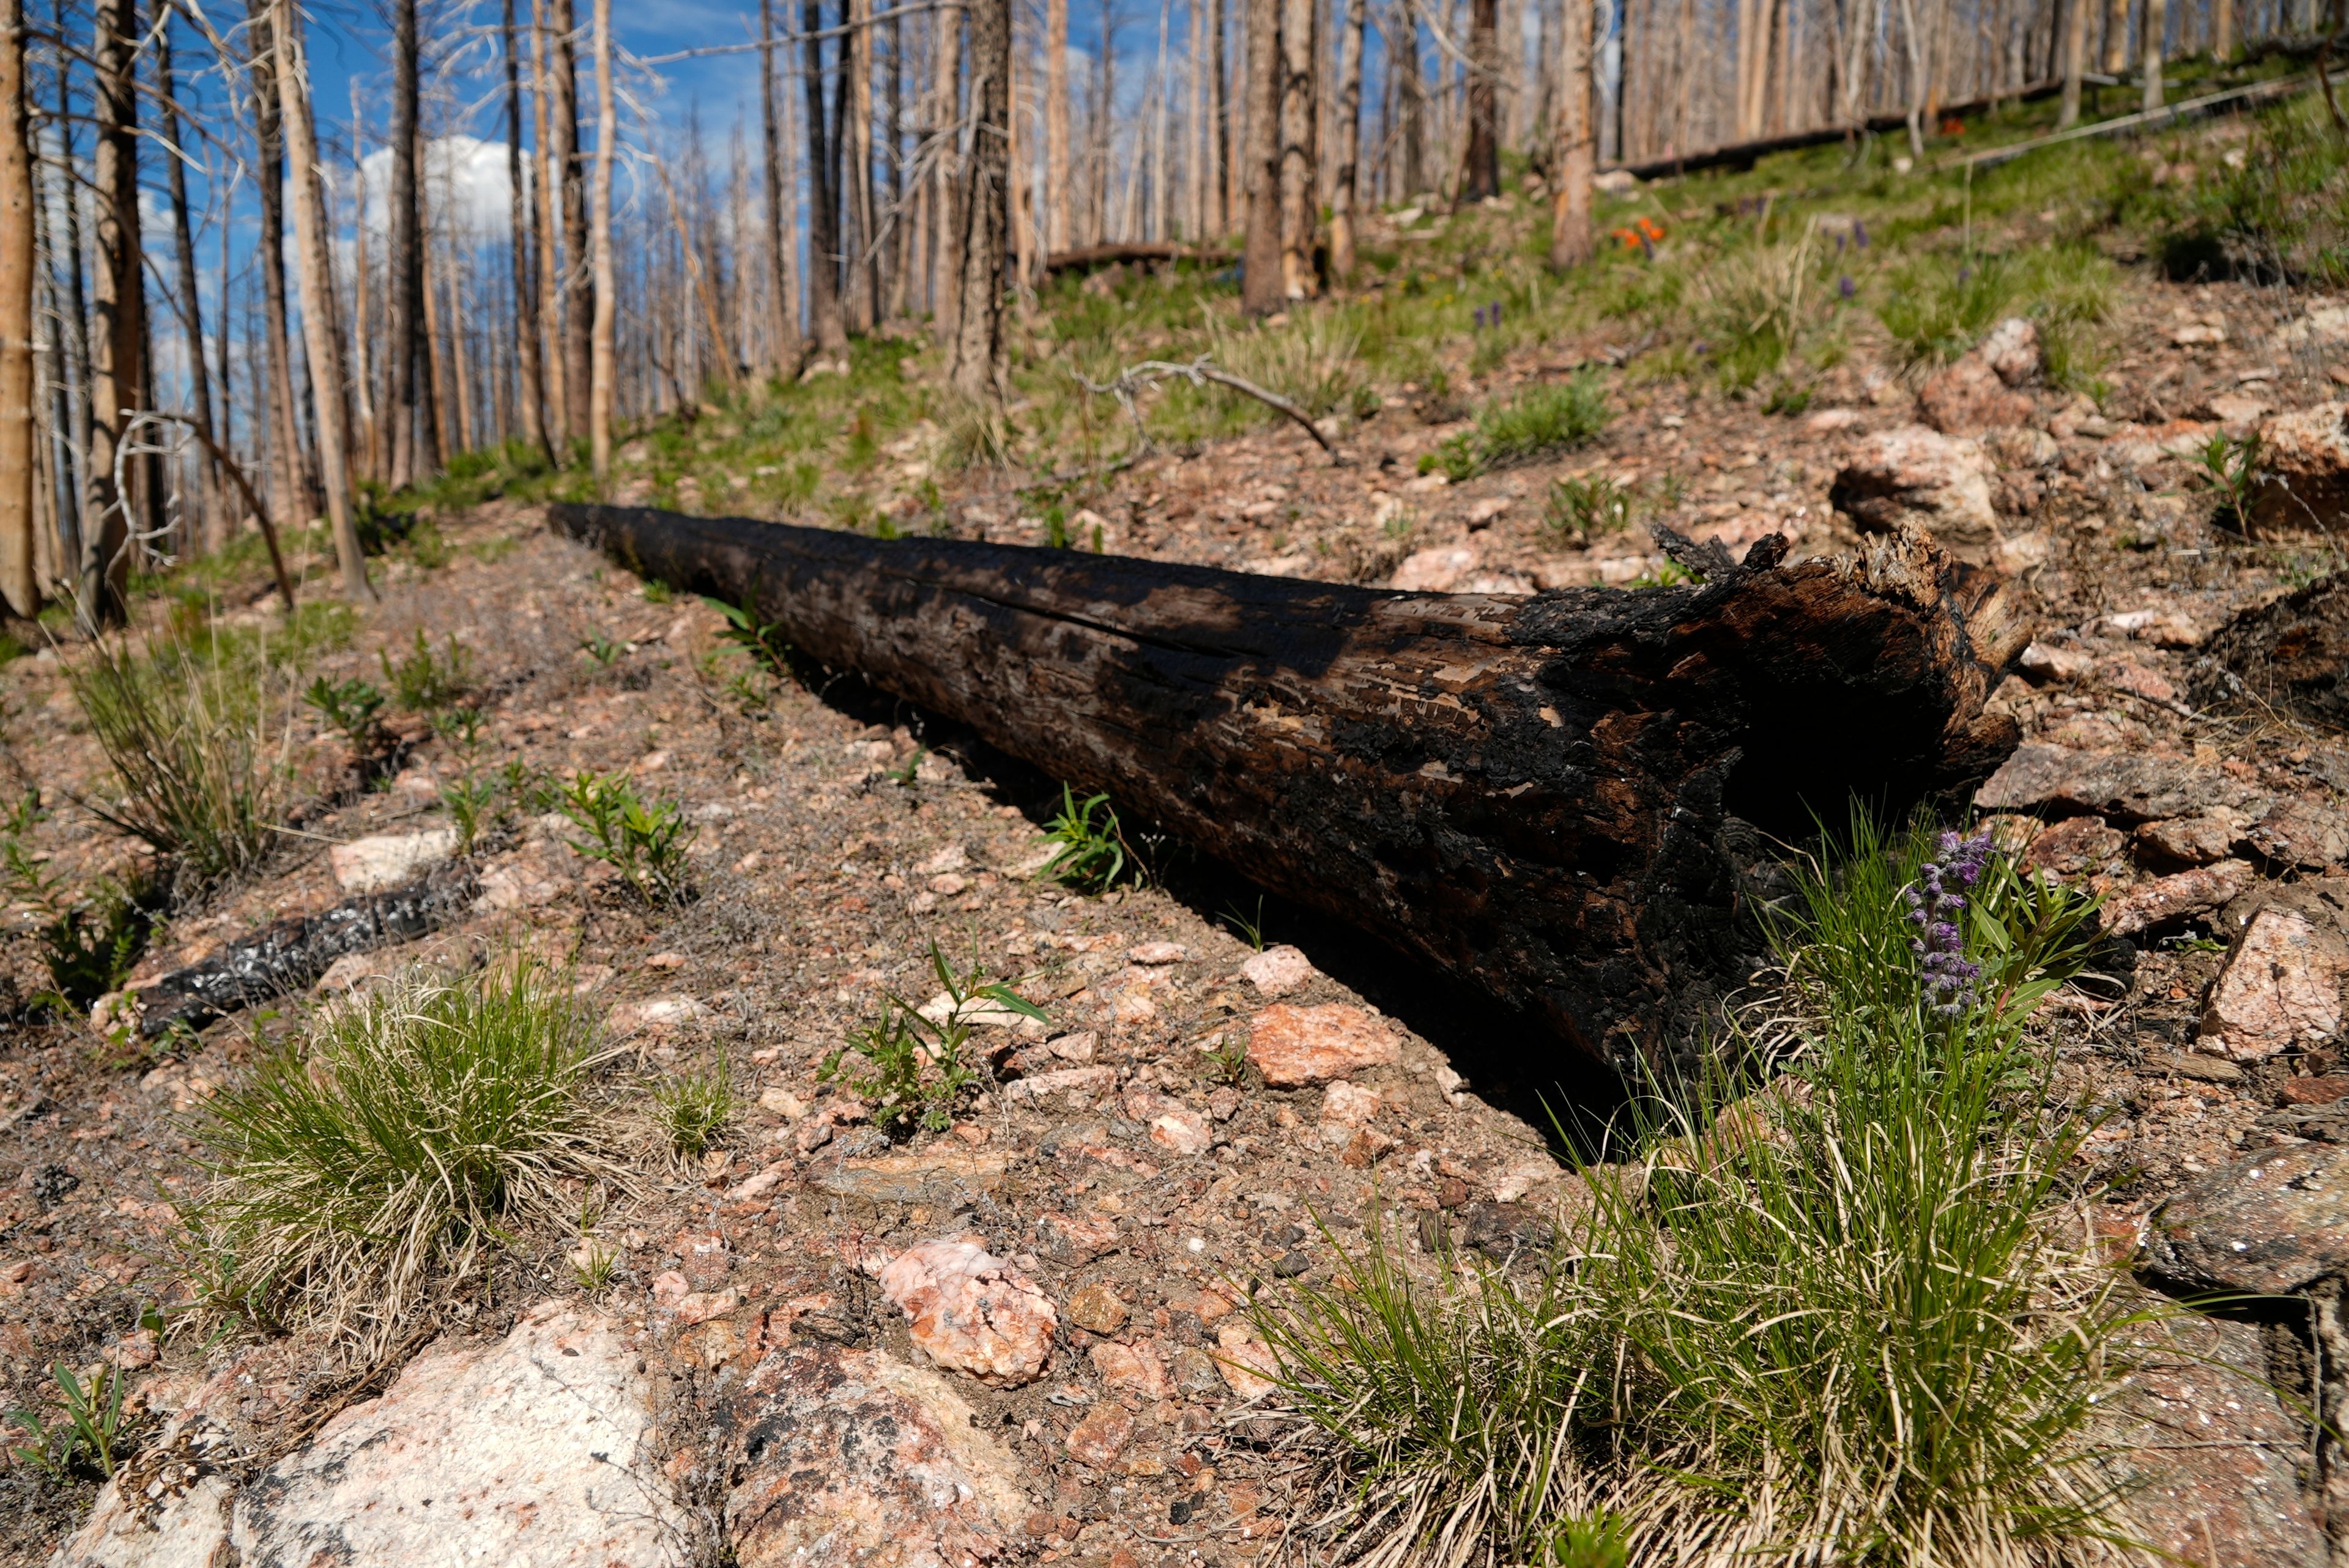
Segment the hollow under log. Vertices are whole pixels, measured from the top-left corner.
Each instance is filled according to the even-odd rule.
[[[993,746],[1156,823],[1271,892],[1318,908],[1519,1008],[1582,1052],[1617,1068],[1671,1055],[1707,1004],[1744,977],[1754,947],[1739,875],[1754,831],[1800,837],[1860,796],[1891,810],[1989,773],[2015,744],[2013,720],[1983,711],[1986,698],[2028,639],[2027,592],[1904,531],[1857,558],[1784,563],[1784,539],[1765,538],[1737,565],[1716,548],[1671,542],[1708,574],[1703,583],[1643,590],[1574,589],[1527,596],[1396,592],[1066,551],[949,541],[881,541],[845,532],[629,508],[556,504],[551,524],[647,578],[749,607],[809,657],[968,727]]]

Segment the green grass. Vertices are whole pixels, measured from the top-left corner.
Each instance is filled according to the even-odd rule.
[[[673,1150],[681,1157],[698,1157],[717,1141],[732,1115],[736,1105],[730,1062],[721,1055],[711,1066],[666,1080],[655,1088],[655,1098],[662,1124]]]
[[[257,866],[276,846],[276,827],[290,802],[294,779],[286,750],[291,695],[283,678],[249,660],[225,656],[218,646],[164,641],[145,655],[116,638],[98,644],[64,665],[68,684],[115,776],[112,793],[83,802],[102,820],[171,859],[176,889],[184,897]]]
[[[1083,892],[1097,894],[1109,891],[1123,877],[1138,877],[1139,872],[1114,809],[1106,794],[1094,794],[1079,802],[1070,787],[1063,785],[1063,806],[1045,829],[1045,838],[1060,846],[1040,874]]]
[[[1440,468],[1454,483],[1486,471],[1529,462],[1589,441],[1604,429],[1610,417],[1606,395],[1598,377],[1586,374],[1563,382],[1532,385],[1508,399],[1495,400],[1478,411],[1474,428],[1448,438],[1434,453],[1422,457],[1422,471]]]
[[[202,1285],[206,1314],[260,1329],[312,1329],[370,1353],[381,1350],[427,1295],[476,1275],[500,1243],[532,1226],[563,1226],[577,1210],[576,1185],[609,1176],[613,1130],[586,1091],[599,1056],[595,1025],[561,976],[522,962],[497,972],[448,980],[411,971],[386,988],[324,1013],[308,1029],[266,1049],[247,1073],[217,1094],[191,1126],[209,1180],[182,1214],[187,1262]]]
[[[845,1044],[829,1054],[819,1066],[818,1081],[838,1084],[866,1104],[874,1125],[896,1131],[948,1130],[959,1102],[987,1081],[987,1066],[968,1050],[974,1013],[1011,1014],[1046,1023],[1046,1015],[1004,983],[985,984],[975,955],[970,968],[957,975],[934,941],[929,949],[932,968],[947,1001],[944,1016],[933,1022],[912,1004],[892,994],[885,994],[875,1020],[852,1030]]]
[[[1883,842],[1863,823],[1836,859],[1810,872],[1776,939],[1783,982],[1776,1006],[1736,1028],[1728,1061],[1777,1060],[1786,1075],[1754,1094],[1757,1073],[1723,1068],[1697,1085],[1656,1085],[1630,1115],[1623,1162],[1582,1171],[1591,1202],[1537,1270],[1462,1265],[1421,1274],[1386,1235],[1344,1259],[1337,1284],[1257,1296],[1251,1316],[1282,1359],[1290,1400],[1319,1439],[1337,1508],[1326,1530],[1361,1562],[1539,1562],[1561,1534],[1615,1521],[1635,1561],[1883,1563],[2054,1563],[2111,1523],[2088,1430],[2095,1401],[2117,1378],[2116,1276],[2045,1221],[2084,1126],[2051,1105],[2046,1067],[2022,1041],[2029,1007],[2082,963],[2086,902],[1996,865],[1974,892],[1966,951],[1983,966],[1976,1001],[1945,1016],[1921,984],[1903,895],[1932,848],[1921,833]]]

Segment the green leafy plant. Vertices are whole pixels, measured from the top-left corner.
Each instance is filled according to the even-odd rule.
[[[106,1480],[114,1479],[128,1430],[123,1409],[129,1379],[120,1367],[103,1363],[87,1385],[61,1361],[52,1364],[51,1374],[65,1408],[64,1420],[53,1427],[32,1411],[11,1411],[7,1421],[27,1434],[30,1444],[11,1446],[10,1455],[61,1481],[69,1478],[85,1455]]]
[[[342,734],[355,749],[364,750],[370,747],[379,732],[379,719],[387,699],[382,690],[363,677],[353,677],[338,682],[319,675],[304,693],[304,699],[329,727]]]
[[[1241,915],[1236,909],[1226,908],[1216,917],[1257,953],[1265,949],[1263,928],[1263,900],[1258,898],[1254,919]]]
[[[582,640],[581,648],[598,667],[609,669],[626,656],[627,650],[626,645],[615,641],[599,630]]]
[[[35,999],[78,1016],[120,985],[137,962],[152,932],[154,918],[141,898],[150,891],[141,885],[128,886],[112,879],[101,879],[86,894],[75,895],[25,847],[21,829],[0,835],[0,865],[11,893],[36,912],[35,936],[51,988]]]
[[[1601,535],[1628,528],[1635,518],[1639,500],[1635,491],[1604,473],[1553,480],[1548,491],[1543,526],[1555,536],[1582,544]]]
[[[667,1079],[656,1088],[655,1099],[673,1150],[681,1156],[698,1156],[711,1147],[732,1115],[736,1105],[730,1061],[721,1055],[708,1068]]]
[[[930,962],[948,1004],[942,1018],[934,1022],[894,993],[885,995],[876,1020],[852,1031],[845,1045],[831,1053],[819,1067],[819,1081],[839,1083],[870,1105],[874,1125],[890,1129],[916,1126],[938,1132],[952,1125],[954,1108],[963,1094],[982,1082],[981,1066],[966,1051],[975,1013],[1011,1014],[1047,1023],[1047,1015],[1002,983],[983,984],[978,962],[957,975],[935,942],[930,944]]]
[[[2147,1324],[2122,1308],[2114,1272],[2074,1226],[2049,1222],[2086,1129],[2051,1090],[2051,1059],[2023,1038],[2031,1006],[2085,965],[2093,902],[2014,868],[1979,840],[1913,830],[1887,839],[1861,818],[1840,847],[1797,870],[1798,891],[1771,923],[1781,982],[1774,999],[1735,1017],[1733,1048],[1692,1081],[1651,1078],[1626,1114],[1619,1162],[1581,1168],[1588,1205],[1563,1212],[1556,1250],[1531,1270],[1454,1258],[1424,1276],[1378,1231],[1340,1258],[1339,1281],[1259,1294],[1246,1308],[1278,1358],[1289,1402],[1322,1439],[1336,1528],[1368,1561],[1403,1562],[1430,1548],[1501,1562],[2060,1562],[2067,1543],[2111,1538],[2113,1490],[2094,1469],[2089,1421],[2128,1366],[2122,1331]]]
[[[582,770],[564,786],[555,808],[587,836],[565,841],[580,854],[613,866],[646,903],[669,905],[683,902],[692,894],[687,854],[695,833],[675,801],[645,802],[625,774],[602,775]]]
[[[1675,561],[1666,559],[1650,571],[1632,579],[1624,584],[1625,589],[1632,590],[1672,586],[1704,581],[1701,574]]]
[[[1203,1067],[1212,1080],[1222,1085],[1237,1086],[1245,1080],[1248,1066],[1246,1037],[1227,1031],[1203,1046],[1200,1051]]]
[[[502,793],[495,782],[470,772],[459,780],[442,785],[440,793],[442,805],[458,834],[457,853],[460,856],[471,856],[485,823],[492,820],[492,812]]]
[[[884,776],[898,787],[905,789],[913,788],[918,780],[920,765],[928,754],[926,747],[917,746],[905,762],[895,768],[885,770]]]
[[[395,701],[402,710],[429,716],[452,706],[470,689],[474,680],[471,653],[456,642],[453,634],[445,638],[442,652],[435,654],[420,626],[415,632],[411,649],[395,664],[387,650],[378,655]]]
[[[1129,872],[1129,848],[1117,815],[1105,792],[1093,795],[1080,802],[1064,784],[1062,809],[1046,827],[1046,838],[1061,846],[1040,872],[1066,885],[1094,893],[1106,892]]]
[[[472,1276],[496,1244],[531,1224],[564,1225],[577,1208],[576,1185],[618,1176],[607,1151],[618,1133],[587,1094],[591,1073],[602,1060],[592,1019],[560,974],[518,960],[481,974],[450,979],[411,970],[366,996],[320,1013],[310,1026],[267,1048],[246,1074],[212,1097],[191,1126],[208,1180],[200,1194],[182,1207],[182,1244],[204,1288],[203,1313],[263,1326],[312,1326],[372,1351],[383,1347],[429,1288]]]
[[[2248,527],[2262,480],[2261,441],[2256,432],[2240,440],[2220,431],[2214,431],[2195,454],[2209,486],[2221,496],[2220,522],[2240,530]]]
[[[738,606],[716,598],[705,596],[702,602],[719,612],[728,624],[720,634],[723,639],[743,649],[757,662],[780,674],[791,675],[798,655],[782,634],[781,624],[765,621],[748,606]]]

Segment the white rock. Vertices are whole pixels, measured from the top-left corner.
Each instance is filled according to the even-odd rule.
[[[459,837],[453,826],[409,834],[370,836],[331,847],[329,862],[337,885],[347,892],[367,894],[401,885],[455,854]]]
[[[1400,591],[1448,592],[1479,563],[1476,552],[1464,547],[1436,547],[1415,552],[1402,561],[1392,577],[1390,586]]]
[[[1241,965],[1239,973],[1267,996],[1278,997],[1300,989],[1315,977],[1316,971],[1302,951],[1291,945],[1280,944],[1260,951]]]
[[[502,1342],[469,1346],[442,1341],[411,1362],[386,1395],[346,1409],[243,1493],[236,1505],[233,1541],[246,1563],[331,1562],[355,1568],[406,1568],[407,1564],[478,1563],[567,1568],[672,1562],[684,1522],[654,1456],[651,1379],[615,1322],[548,1304],[529,1314]]]
[[[2349,975],[2349,953],[2338,934],[2295,910],[2273,906],[2261,909],[2245,927],[2211,993],[2202,1026],[2201,1047],[2240,1061],[2261,1060],[2293,1047],[2332,1039],[2340,1030],[2343,1019],[2341,985]]]
[[[1951,545],[1987,545],[1996,538],[1998,529],[1989,485],[1995,469],[1978,441],[1949,437],[1920,425],[1909,425],[1865,438],[1837,474],[1830,494],[1834,504],[1866,531],[1887,531],[1906,522],[1925,528]]]
[[[924,1242],[898,1255],[879,1274],[882,1292],[908,1316],[912,1341],[936,1363],[997,1387],[1016,1387],[1040,1377],[1048,1361],[1058,1316],[1050,1300],[1026,1277],[988,1253],[975,1235]]]
[[[1340,1080],[1329,1084],[1325,1089],[1320,1119],[1325,1123],[1346,1128],[1361,1127],[1374,1119],[1381,1107],[1381,1098],[1376,1090]]]

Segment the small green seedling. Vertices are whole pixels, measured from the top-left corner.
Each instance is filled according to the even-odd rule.
[[[599,630],[581,641],[582,650],[601,668],[609,669],[622,659],[627,652],[626,645],[613,640]]]
[[[625,774],[600,775],[582,770],[564,788],[555,808],[588,836],[566,841],[578,853],[613,866],[648,904],[680,903],[691,894],[686,856],[694,833],[675,801],[645,803]]]
[[[930,946],[931,964],[949,1002],[942,1020],[934,1022],[894,993],[885,995],[876,1021],[852,1031],[846,1044],[828,1056],[819,1068],[819,1081],[837,1082],[871,1105],[871,1120],[885,1130],[915,1126],[939,1132],[952,1126],[954,1108],[963,1093],[982,1082],[981,1068],[966,1053],[974,1011],[1006,1011],[1045,1023],[1048,1016],[1002,983],[979,985],[978,965],[957,976],[934,941]],[[862,1067],[851,1066],[850,1057],[861,1058]]]
[[[321,675],[314,680],[304,695],[305,703],[316,711],[329,727],[342,734],[355,748],[366,748],[378,733],[378,722],[386,699],[384,692],[371,682],[356,676],[336,683]]]
[[[698,1156],[711,1147],[734,1112],[735,1100],[730,1062],[721,1055],[711,1067],[667,1080],[657,1088],[655,1098],[675,1151],[682,1157]]]
[[[387,651],[378,654],[379,661],[399,708],[418,714],[434,714],[452,706],[472,685],[471,655],[456,642],[453,634],[445,639],[443,651],[436,655],[420,627],[415,631],[411,651],[395,664]]]
[[[1108,892],[1129,869],[1129,846],[1106,793],[1098,793],[1079,803],[1069,786],[1063,785],[1063,808],[1046,828],[1046,837],[1061,846],[1041,872],[1066,885],[1094,893]]]

